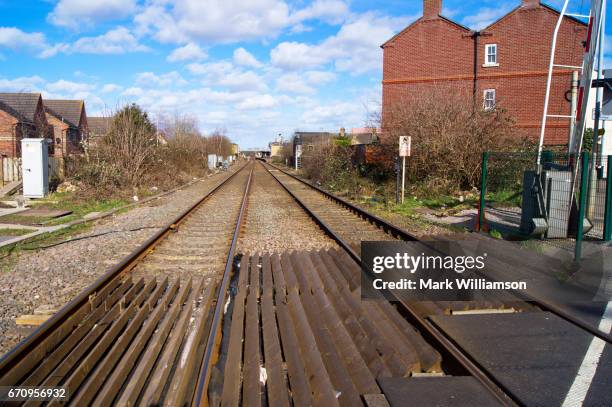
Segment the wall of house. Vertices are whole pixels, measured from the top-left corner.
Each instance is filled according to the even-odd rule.
[[[539,129],[542,118],[551,41],[558,14],[543,7],[538,6],[518,9],[482,31],[482,36],[478,37],[477,54],[477,79],[476,104],[482,104],[484,89],[496,89],[497,106],[506,108],[526,134],[534,139],[539,137]],[[384,46],[383,91],[383,124],[387,123],[393,106],[415,96],[430,93],[435,88],[446,88],[472,95],[474,74],[474,40],[469,31],[440,18],[421,19]],[[562,26],[557,47],[556,64],[581,66],[583,53],[582,42],[586,37],[586,26],[567,18]],[[569,115],[570,104],[564,98],[571,85],[571,69],[554,76],[549,113]],[[547,127],[546,144],[561,144],[567,142],[569,129],[567,120],[551,119]],[[485,44],[498,44],[498,67],[483,67],[485,60]]]
[[[479,94],[481,98],[485,89],[496,89],[496,95],[499,105],[507,109],[511,115],[515,117],[518,126],[524,128],[531,138],[539,138],[544,105],[550,50],[554,28],[558,19],[558,14],[545,7],[521,8],[485,29],[485,34],[481,39],[481,56],[478,67],[479,81]],[[562,65],[581,66],[583,53],[582,41],[586,40],[586,26],[566,18],[559,32],[555,62]],[[549,102],[549,114],[566,115],[570,114],[570,104],[565,97],[566,92],[570,90],[572,70],[566,69],[555,69]],[[549,118],[544,141],[548,144],[564,144],[568,142],[569,126],[569,119]],[[483,67],[485,44],[497,44],[499,65],[495,67]]]
[[[469,36],[468,30],[441,18],[421,18],[390,41],[384,45],[383,68],[383,123],[389,123],[391,119],[391,112],[395,105],[409,103],[414,98],[422,94],[427,94],[434,88],[450,86],[455,89],[459,88],[468,90],[471,95],[473,71],[473,44]]]
[[[66,156],[68,151],[67,138],[67,131],[70,127],[68,125],[49,113],[47,113],[47,121],[52,128],[53,150],[53,155],[57,157],[61,157]]]
[[[0,154],[10,156],[15,156],[15,128],[18,122],[16,118],[4,111],[0,109]]]

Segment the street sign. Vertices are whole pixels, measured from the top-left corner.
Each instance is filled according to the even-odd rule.
[[[399,156],[402,157],[407,157],[411,156],[411,137],[407,136],[400,136],[399,139]]]

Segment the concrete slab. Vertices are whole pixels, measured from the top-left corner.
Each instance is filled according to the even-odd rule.
[[[408,405],[421,406],[432,406],[449,407],[498,406],[502,405],[484,388],[473,377],[465,376],[446,376],[442,377],[422,378],[381,378],[377,381],[391,407]]]
[[[524,405],[556,406],[562,405],[590,346],[593,336],[548,312],[532,312],[528,313],[485,315],[436,316],[430,319],[461,348],[473,357],[488,373],[492,375],[515,397]],[[593,405],[605,405],[611,398],[610,387],[593,386],[588,390],[587,397],[595,401]],[[598,369],[609,370],[612,365],[612,356],[609,351],[610,345],[606,344]]]
[[[35,209],[29,209],[20,213],[20,216],[29,217],[29,216],[34,217],[41,217],[56,218],[66,216],[73,213],[72,211],[41,208],[37,208]]]
[[[24,207],[20,207],[18,208],[0,208],[0,217],[7,215],[15,214],[23,212],[28,210],[29,209]]]

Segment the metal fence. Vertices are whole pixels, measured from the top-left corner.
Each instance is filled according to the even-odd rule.
[[[502,152],[488,152],[483,154],[481,193],[477,229],[486,231],[495,230],[508,238],[573,239],[580,241],[584,238],[609,241],[612,236],[612,185],[609,181],[612,177],[612,155],[595,162],[589,153],[584,153],[579,157],[557,152],[546,151],[541,156],[540,165],[537,164],[537,153],[529,152],[512,153]]]

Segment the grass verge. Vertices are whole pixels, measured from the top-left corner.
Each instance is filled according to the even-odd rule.
[[[76,235],[84,232],[92,227],[92,223],[82,223],[71,226],[52,232],[42,234],[5,247],[0,247],[0,271],[5,272],[12,270],[21,252],[26,251],[31,251],[36,250],[44,246],[50,245],[70,238]]]

